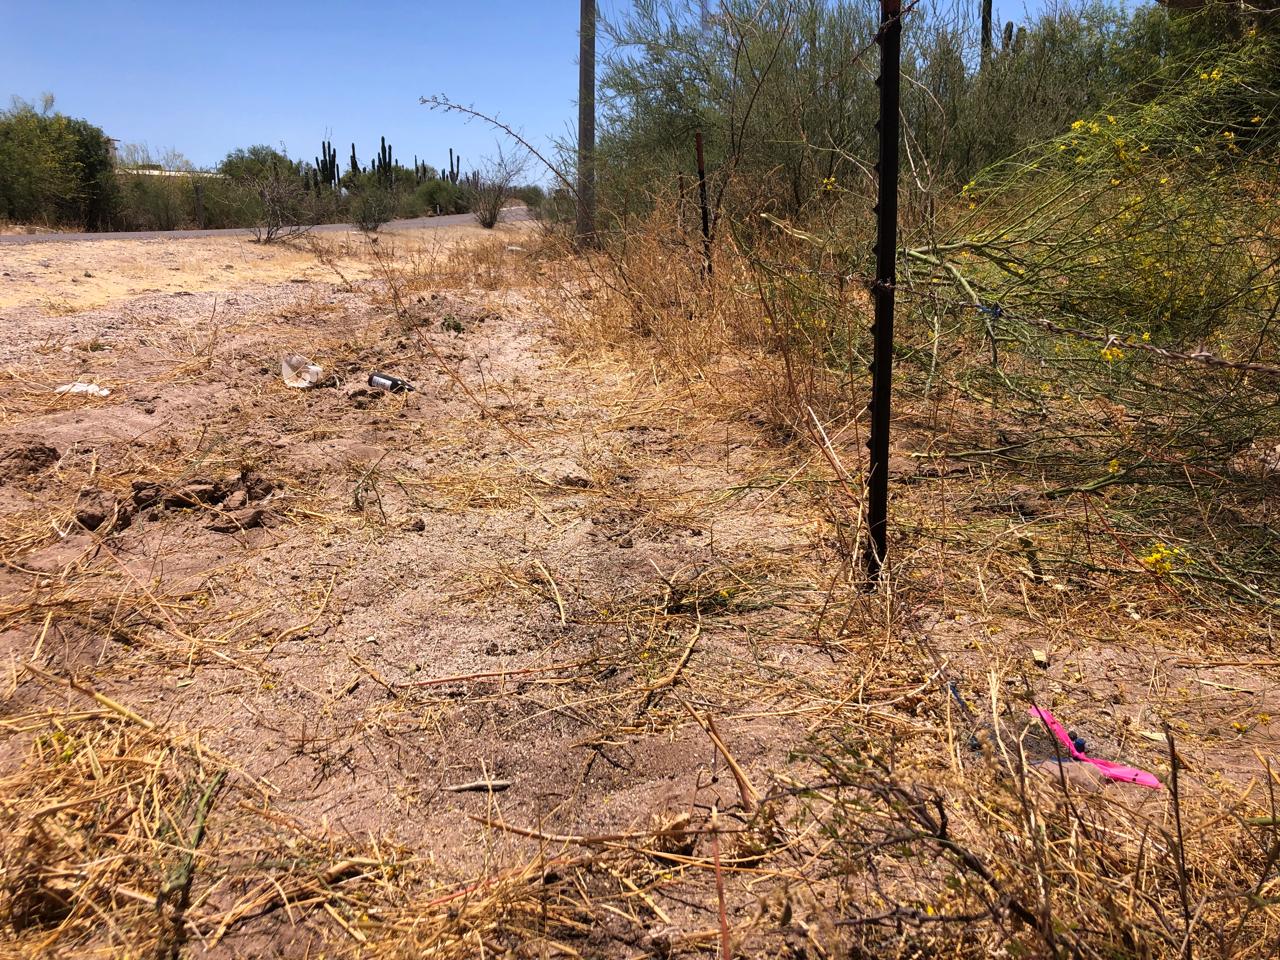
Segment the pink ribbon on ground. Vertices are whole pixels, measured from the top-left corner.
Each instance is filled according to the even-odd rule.
[[[1096,767],[1108,778],[1116,781],[1133,783],[1152,789],[1162,789],[1162,784],[1155,776],[1147,772],[1125,765],[1105,760],[1091,758],[1076,749],[1066,730],[1050,711],[1035,707],[1031,707],[1030,714],[1044,722],[1066,749],[1074,760],[1091,764]]]

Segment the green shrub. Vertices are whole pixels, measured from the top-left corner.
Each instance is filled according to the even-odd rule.
[[[393,217],[395,212],[395,197],[391,190],[375,184],[366,184],[350,197],[350,213],[352,224],[367,233],[375,232]]]
[[[112,172],[110,143],[101,129],[84,121],[53,112],[53,97],[46,95],[40,109],[16,97],[8,110],[0,111],[0,217],[21,222],[85,227],[92,230],[110,229],[116,216],[118,190]]]
[[[465,189],[446,180],[434,179],[426,182],[417,187],[414,193],[420,205],[423,215],[447,215],[467,212],[468,206],[467,193]]]

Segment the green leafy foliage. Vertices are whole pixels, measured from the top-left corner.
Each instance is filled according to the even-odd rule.
[[[40,108],[16,98],[8,110],[0,112],[0,217],[15,221],[59,225],[84,225],[96,230],[111,227],[119,195],[112,173],[111,144],[101,129],[85,121],[53,112],[53,98],[47,96]]]

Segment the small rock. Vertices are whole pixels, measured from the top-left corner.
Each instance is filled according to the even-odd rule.
[[[93,488],[87,488],[78,495],[75,508],[75,521],[88,530],[108,533],[112,529],[127,527],[131,516],[129,508],[107,492]]]
[[[654,924],[646,933],[643,938],[643,943],[653,957],[664,960],[673,956],[681,937],[682,933],[679,928],[671,924]]]
[[[250,508],[228,513],[224,513],[214,522],[209,525],[209,529],[214,532],[225,533],[232,533],[264,526],[265,512],[262,508]]]
[[[132,484],[132,498],[135,505],[138,509],[143,510],[158,502],[164,494],[163,488],[158,484],[140,480],[134,480]]]
[[[248,493],[244,490],[237,490],[233,492],[224,500],[222,505],[224,510],[234,511],[242,509],[248,505]]]
[[[163,506],[171,508],[181,508],[205,505],[216,505],[222,501],[224,495],[219,485],[213,483],[197,482],[165,495],[162,500]]]
[[[591,479],[579,464],[572,460],[565,458],[557,458],[540,464],[538,470],[539,474],[553,483],[562,486],[584,489],[591,486]]]
[[[1031,651],[1034,664],[1041,669],[1047,669],[1050,664],[1046,651],[1039,649],[1034,649]]]

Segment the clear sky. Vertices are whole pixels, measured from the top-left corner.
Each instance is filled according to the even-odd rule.
[[[398,159],[408,165],[415,153],[438,167],[446,165],[448,147],[460,150],[466,162],[494,152],[495,135],[479,123],[431,112],[417,102],[420,95],[442,93],[500,116],[539,142],[568,134],[576,125],[578,1],[456,0],[380,0],[364,2],[270,0],[202,2],[194,0],[0,0],[0,103],[15,94],[29,100],[51,91],[59,111],[91,121],[122,142],[146,142],[154,154],[174,147],[198,165],[213,165],[235,146],[285,143],[291,156],[310,161],[323,138],[332,138],[344,167],[353,139],[362,165],[386,135]],[[617,6],[601,0],[602,13]]]
[[[174,147],[199,166],[213,166],[232,148],[258,143],[285,145],[291,156],[308,161],[318,153],[321,139],[332,138],[344,167],[354,140],[361,164],[367,163],[384,134],[406,166],[415,154],[441,168],[451,146],[462,153],[465,165],[495,151],[495,135],[480,123],[432,112],[418,103],[419,96],[440,93],[501,116],[540,146],[571,135],[576,123],[578,1],[574,0],[378,0],[371,2],[268,0],[167,0],[0,0],[0,98],[16,95],[31,100],[53,92],[59,111],[89,120],[123,143],[147,143],[155,155]],[[601,14],[609,18],[630,8],[629,0],[599,0]],[[997,0],[998,15],[1017,18],[1024,5],[1018,0]],[[1034,10],[1044,0],[1028,0]]]

